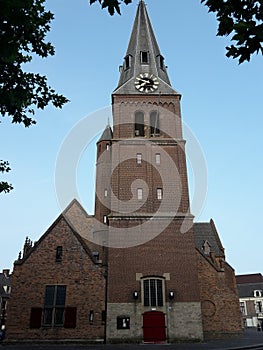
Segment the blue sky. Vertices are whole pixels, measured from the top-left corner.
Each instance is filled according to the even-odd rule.
[[[159,45],[166,62],[173,87],[182,94],[182,118],[194,134],[203,149],[208,175],[208,184],[206,200],[202,213],[196,217],[196,221],[207,221],[213,218],[226,251],[227,260],[235,269],[237,274],[262,272],[262,256],[263,236],[261,230],[262,204],[263,192],[262,185],[263,171],[261,150],[263,149],[262,126],[263,56],[253,57],[251,62],[240,65],[235,61],[225,57],[225,46],[229,44],[229,39],[216,37],[217,23],[213,14],[208,14],[206,8],[197,0],[146,0],[147,6]],[[3,178],[15,185],[15,191],[0,197],[1,229],[0,268],[10,268],[22,248],[26,235],[36,242],[62,211],[57,201],[54,180],[56,161],[61,146],[66,136],[82,118],[91,115],[98,110],[110,106],[112,92],[118,83],[119,69],[125,54],[138,2],[123,7],[121,16],[111,17],[96,4],[90,6],[88,0],[47,0],[47,7],[56,15],[48,38],[56,47],[56,55],[45,60],[34,59],[28,69],[46,75],[51,86],[71,100],[61,111],[51,107],[37,113],[37,125],[27,129],[20,125],[14,125],[6,118],[2,118],[0,143],[1,159],[9,160],[13,171]],[[95,151],[93,142],[87,148],[80,161],[77,171],[78,186],[81,202],[89,213],[93,213]],[[193,191],[192,176],[190,176],[190,187]]]

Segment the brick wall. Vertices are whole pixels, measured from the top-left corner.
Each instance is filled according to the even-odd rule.
[[[94,340],[103,339],[104,329],[101,318],[101,314],[105,306],[104,296],[105,282],[102,268],[92,262],[86,251],[81,243],[74,234],[62,216],[61,216],[44,236],[43,235],[26,258],[15,263],[12,278],[12,294],[8,310],[9,316],[7,324],[7,341],[22,340],[52,340],[63,339]],[[77,313],[76,328],[67,329],[63,327],[42,327],[38,329],[30,329],[30,313],[32,307],[36,307],[43,308],[44,304],[45,290],[45,285],[66,285],[66,306],[77,307]],[[62,261],[56,263],[56,246],[63,246]],[[94,311],[94,322],[90,326],[89,317],[90,310]]]
[[[241,315],[238,296],[235,280],[234,271],[228,264],[221,260],[221,269],[218,269],[209,262],[202,254],[198,252],[198,270],[203,323],[204,334],[206,338],[217,338],[229,336],[239,336],[242,331],[242,326]]]

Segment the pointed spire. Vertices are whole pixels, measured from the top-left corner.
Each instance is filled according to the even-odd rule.
[[[120,68],[120,78],[118,86],[114,93],[115,94],[141,94],[135,87],[134,82],[135,78],[141,74],[146,73],[152,74],[159,79],[159,88],[153,93],[157,94],[161,93],[159,92],[172,94],[177,93],[172,89],[171,85],[164,62],[164,58],[161,53],[147,12],[146,6],[144,1],[140,0],[137,11],[128,47],[124,60],[124,64]]]
[[[97,143],[101,142],[102,141],[108,141],[112,140],[113,135],[111,127],[109,123],[109,122],[108,120],[108,124],[104,130],[101,137]]]

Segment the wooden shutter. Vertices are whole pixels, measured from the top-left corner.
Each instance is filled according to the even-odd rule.
[[[66,307],[65,310],[65,318],[64,327],[67,328],[76,328],[76,320],[77,308],[75,307]]]
[[[42,308],[37,307],[33,307],[32,309],[31,307],[30,322],[30,328],[39,328],[41,327],[42,313]]]

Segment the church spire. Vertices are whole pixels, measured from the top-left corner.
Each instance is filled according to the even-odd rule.
[[[127,51],[124,60],[123,66],[120,67],[120,78],[118,86],[114,93],[115,94],[140,94],[142,91],[137,90],[135,84],[136,77],[138,77],[142,74],[149,74],[157,78],[158,89],[152,91],[150,90],[145,92],[160,94],[160,92],[166,94],[175,94],[176,92],[172,89],[163,57],[159,48],[148,14],[144,0],[140,0],[137,11]]]

